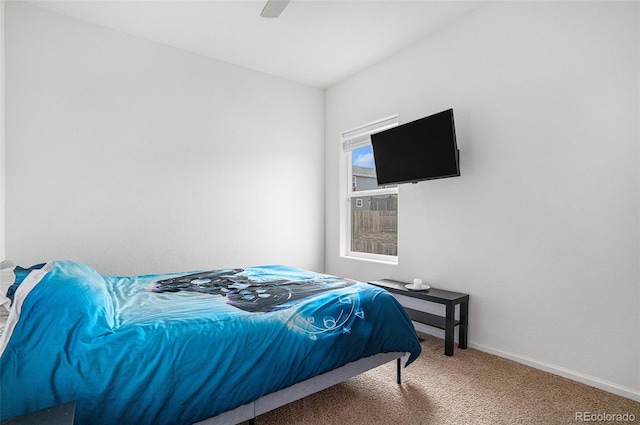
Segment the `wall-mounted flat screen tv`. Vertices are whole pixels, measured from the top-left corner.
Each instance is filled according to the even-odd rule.
[[[459,163],[459,151],[457,147],[453,109],[449,109],[378,133],[372,134],[371,139],[378,185],[387,185],[412,182],[413,183],[425,180],[459,176],[460,172]]]

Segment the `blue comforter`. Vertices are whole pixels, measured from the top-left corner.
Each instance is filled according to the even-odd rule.
[[[182,274],[117,277],[102,276],[88,266],[72,262],[54,262],[38,283],[19,301],[21,290],[15,292],[20,312],[15,326],[5,338],[6,346],[0,358],[0,417],[4,419],[72,400],[77,400],[76,424],[188,424],[213,416],[352,361],[381,352],[401,351],[410,353],[407,365],[420,354],[420,346],[410,320],[401,305],[387,292],[366,284],[283,266],[256,267],[223,271],[223,279],[215,273],[186,276]]]

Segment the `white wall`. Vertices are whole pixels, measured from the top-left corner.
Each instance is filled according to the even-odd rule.
[[[365,280],[388,277],[403,280],[420,277],[430,284],[470,294],[470,345],[521,361],[640,400],[639,151],[640,54],[638,2],[500,2],[486,6],[448,26],[422,42],[329,89],[326,94],[326,272]],[[461,159],[461,177],[401,186],[399,205],[399,262],[397,266],[341,258],[340,200],[347,194],[341,181],[346,169],[339,142],[340,131],[398,112],[401,124],[450,107],[454,108]]]
[[[5,1],[0,1],[0,258],[5,258],[5,175],[5,128],[4,109],[5,111],[4,100],[5,87],[4,78],[4,27],[5,5]]]
[[[107,274],[132,274],[279,263],[320,270],[324,267],[323,152],[324,108],[322,91],[99,27],[17,2],[6,4],[6,256],[21,265],[53,259],[66,259],[84,262]]]

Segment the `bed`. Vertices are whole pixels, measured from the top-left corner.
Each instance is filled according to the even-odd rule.
[[[26,269],[14,268],[15,281],[7,292],[12,304],[0,342],[0,420],[71,401],[76,401],[76,424],[145,424],[238,423],[389,361],[402,358],[406,367],[420,355],[420,345],[411,321],[401,305],[386,291],[361,282],[280,265],[126,277],[104,276],[85,264],[55,260]]]

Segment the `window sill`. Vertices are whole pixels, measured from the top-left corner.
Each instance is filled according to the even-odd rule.
[[[393,259],[379,258],[374,258],[362,256],[345,254],[347,255],[341,255],[342,258],[362,261],[388,265],[398,265],[398,261],[397,258]]]

